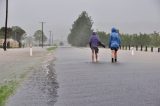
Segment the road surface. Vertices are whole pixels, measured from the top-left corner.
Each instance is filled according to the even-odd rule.
[[[54,106],[160,106],[160,54],[156,53],[146,52],[135,52],[134,56],[131,55],[131,51],[119,51],[118,59],[118,63],[111,63],[111,55],[110,50],[100,49],[99,58],[99,63],[91,63],[91,53],[90,49],[84,48],[64,48],[62,49],[58,49],[56,53],[57,60],[56,61],[56,65],[55,70],[56,68],[57,77],[59,85],[58,94],[58,99]]]
[[[143,52],[137,51],[132,57],[131,51],[127,51],[119,50],[118,63],[111,63],[111,55],[110,50],[106,49],[100,49],[99,58],[99,63],[91,63],[91,50],[88,48],[58,48],[55,53],[55,60],[49,62],[48,66],[50,66],[50,74],[46,75],[45,69],[41,69],[37,70],[21,88],[17,90],[16,94],[10,98],[7,106],[160,106],[160,53]]]

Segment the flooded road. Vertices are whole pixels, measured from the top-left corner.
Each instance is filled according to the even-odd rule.
[[[111,57],[110,50],[104,49],[100,49],[99,58],[99,63],[91,63],[91,52],[89,48],[59,48],[56,52],[56,56],[57,58],[55,67],[57,75],[57,80],[59,84],[58,93],[58,97],[57,101],[54,106],[160,106],[160,61],[159,63],[160,58],[160,54],[156,53],[136,52],[134,56],[131,56],[131,51],[119,51],[118,63],[111,64]]]
[[[111,55],[110,50],[106,49],[100,49],[99,56],[99,63],[91,63],[91,50],[88,48],[58,48],[55,52],[55,59],[52,55],[40,68],[37,68],[24,83],[20,89],[9,99],[7,106],[160,106],[160,61],[160,53],[142,52],[135,52],[135,56],[132,56],[130,51],[126,51],[120,50],[117,63],[111,63]]]

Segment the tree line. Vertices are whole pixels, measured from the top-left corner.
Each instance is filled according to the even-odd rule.
[[[18,42],[20,48],[22,45],[22,41],[24,38],[26,34],[24,33],[26,33],[25,30],[24,31],[21,27],[17,26],[11,26],[13,27],[8,27],[7,30],[7,39],[12,39]],[[4,39],[5,27],[1,27],[3,28],[0,28],[0,39]]]
[[[18,26],[11,26],[13,27],[8,27],[7,30],[7,39],[13,39],[13,40],[18,42],[20,48],[21,46],[22,48],[22,43],[24,42],[21,42],[25,39],[28,40],[29,39],[30,44],[32,40],[33,41],[39,44],[40,46],[42,43],[42,31],[40,30],[34,31],[36,32],[32,35],[34,36],[27,37],[26,31],[20,27]],[[5,27],[1,27],[0,30],[0,39],[4,39]],[[45,34],[43,32],[43,41],[46,42],[47,40],[47,38]],[[2,45],[1,46],[2,48]]]
[[[160,45],[160,36],[158,32],[154,31],[153,33],[149,34],[144,33],[142,34],[143,33],[135,34],[121,34],[122,45],[132,45],[137,46],[135,45],[139,46],[141,45],[144,46],[150,46],[159,47]]]
[[[87,46],[88,44],[89,38],[93,31],[92,27],[93,23],[93,20],[88,15],[86,11],[84,11],[78,16],[77,20],[73,23],[72,27],[68,36],[68,42],[73,46]],[[142,45],[145,46],[153,46],[157,47],[160,46],[160,36],[158,32],[154,31],[153,33],[148,34],[144,33],[134,34],[130,34],[120,33],[121,39],[121,45],[125,45],[138,46]],[[107,46],[108,44],[109,37],[110,33],[106,33],[105,31],[97,31],[97,35],[98,34],[101,41]]]
[[[121,45],[128,46],[128,45],[133,46],[142,46],[140,45],[144,46],[148,46],[159,47],[160,45],[160,37],[159,33],[154,31],[153,33],[149,34],[144,33],[142,34],[143,33],[135,34],[126,34],[120,33],[121,39]],[[106,45],[108,45],[108,44],[110,33],[107,33],[102,31],[98,31],[97,34],[98,34],[101,41]]]

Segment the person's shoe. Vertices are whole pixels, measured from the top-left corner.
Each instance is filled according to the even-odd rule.
[[[113,64],[114,60],[113,57],[111,61],[112,61]]]
[[[117,62],[117,58],[115,58],[115,62]]]

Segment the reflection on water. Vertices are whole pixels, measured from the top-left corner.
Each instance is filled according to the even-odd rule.
[[[58,83],[56,79],[56,72],[55,72],[53,60],[52,61],[48,61],[44,66],[43,69],[46,74],[46,81],[44,81],[45,83],[43,85],[44,88],[42,90],[47,96],[47,101],[48,99],[47,103],[49,106],[52,105],[53,106],[57,100],[58,95],[57,94],[57,90],[59,87]]]

